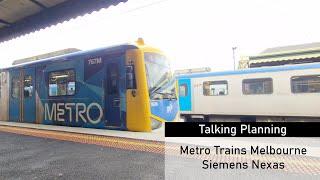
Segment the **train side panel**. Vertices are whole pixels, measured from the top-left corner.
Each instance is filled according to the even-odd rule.
[[[65,55],[47,58],[40,61],[17,65],[1,71],[1,79],[0,100],[1,104],[0,113],[0,120],[8,120],[14,122],[21,122],[54,125],[124,130],[149,132],[155,127],[153,121],[156,116],[150,112],[156,108],[151,108],[144,58],[144,52],[148,47],[141,48],[134,45],[121,45],[112,47],[78,52]],[[160,106],[156,109],[161,120],[161,122],[166,120],[170,121],[177,117],[178,106],[176,101],[172,100],[159,101]],[[158,51],[151,48],[150,51],[158,54]],[[135,87],[130,86],[134,81]]]
[[[259,73],[235,75],[219,76],[215,76],[196,78],[192,78],[193,100],[192,105],[194,110],[190,112],[185,112],[185,114],[222,115],[236,115],[267,116],[278,116],[301,117],[320,117],[319,104],[320,106],[320,93],[291,93],[291,77],[296,76],[319,75],[319,69],[309,69],[305,70],[301,70]],[[273,84],[273,90],[272,94],[245,95],[242,91],[242,81],[245,79],[255,79],[257,78],[272,78]],[[228,95],[218,96],[205,96],[203,92],[203,83],[206,81],[228,81]]]
[[[61,57],[43,62],[36,63],[9,68],[7,73],[1,72],[1,109],[1,120],[8,120],[14,122],[25,122],[43,124],[108,129],[113,129],[137,131],[151,131],[151,120],[148,90],[146,84],[145,69],[143,58],[143,52],[134,46],[121,46],[113,48],[84,53]],[[126,65],[133,64],[135,69],[137,88],[133,90],[127,90],[126,83]]]
[[[44,124],[57,124],[59,125],[98,128],[107,128],[126,129],[125,116],[125,80],[125,69],[123,67],[125,57],[123,53],[121,54],[112,55],[104,54],[97,54],[93,56],[79,57],[75,57],[71,60],[47,65],[43,71],[43,77],[45,77],[42,82],[45,86],[41,91],[41,103],[44,107]],[[67,92],[59,92],[61,88],[59,82],[57,86],[54,78],[58,78],[67,74],[68,74],[69,79],[64,88]]]

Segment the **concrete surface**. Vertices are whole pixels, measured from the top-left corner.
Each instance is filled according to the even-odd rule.
[[[142,152],[124,150],[111,148],[107,148],[99,146],[61,141],[49,139],[26,136],[0,132],[0,179],[48,179],[110,179],[114,180],[121,179],[164,179],[164,155]]]

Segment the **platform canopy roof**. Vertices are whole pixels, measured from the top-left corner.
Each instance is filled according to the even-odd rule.
[[[271,66],[285,65],[290,64],[294,64],[311,63],[320,62],[320,42],[314,42],[316,43],[311,43],[295,45],[276,47],[269,48],[260,53],[260,54],[252,56],[242,57],[239,63],[239,67],[242,68],[254,67]]]
[[[258,55],[254,56],[251,56],[250,59],[251,63],[257,63],[281,61],[289,61],[296,60],[300,61],[308,59],[319,58],[320,56],[320,43],[318,42],[316,43],[312,43],[295,45],[285,46],[280,47],[268,48]]]
[[[121,2],[125,2],[129,0],[0,0],[0,43],[47,27],[65,21],[67,21],[78,16],[81,16],[94,11],[97,11],[103,8],[107,8],[110,6],[119,4]]]

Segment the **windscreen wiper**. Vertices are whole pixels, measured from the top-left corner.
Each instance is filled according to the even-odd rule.
[[[163,84],[167,82],[169,80],[166,79],[160,83],[159,82],[159,86],[158,86],[151,91],[151,89],[149,94],[151,97],[151,95],[161,89]]]
[[[155,91],[154,93],[162,95],[169,95],[173,97],[169,98],[162,98],[165,99],[177,99],[176,94],[174,93],[167,93],[159,92]]]

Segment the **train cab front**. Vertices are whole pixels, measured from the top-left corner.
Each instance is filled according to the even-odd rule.
[[[149,94],[151,113],[151,121],[152,129],[156,129],[160,127],[165,122],[170,122],[178,120],[178,111],[179,111],[176,91],[175,80],[172,73],[170,66],[169,60],[163,55],[155,52],[145,52],[144,55],[145,64],[146,68],[147,80]]]

